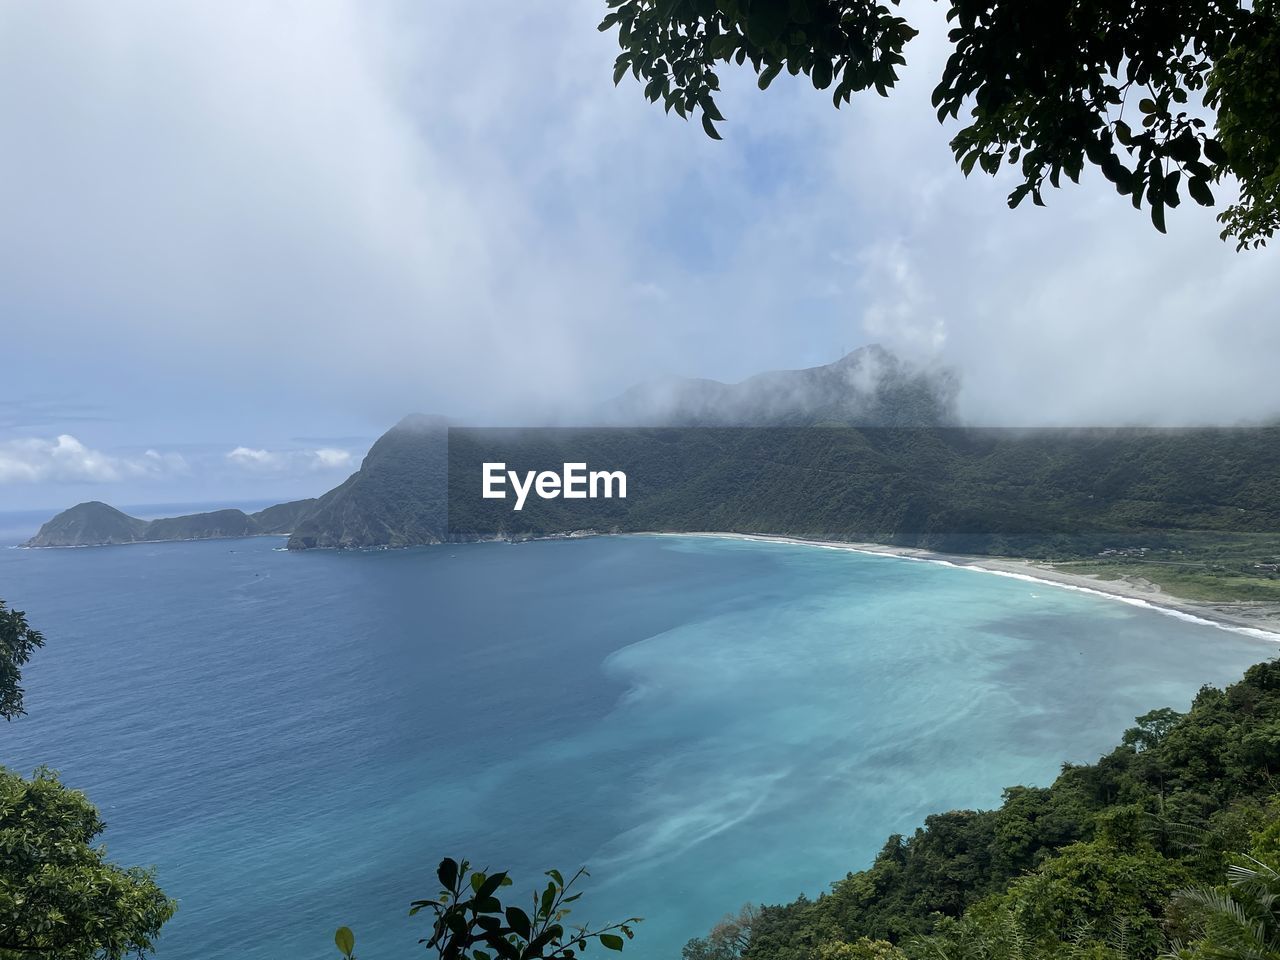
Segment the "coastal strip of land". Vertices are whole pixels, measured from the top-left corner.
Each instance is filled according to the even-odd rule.
[[[1016,558],[949,554],[924,549],[869,543],[813,539],[776,535],[707,532],[659,534],[666,536],[697,536],[814,546],[928,562],[1043,583],[1061,588],[1093,593],[1182,618],[1202,622],[1272,642],[1280,642],[1280,603],[1261,601],[1204,601],[1179,598],[1143,577],[1129,576],[1112,579],[1061,569],[1055,562]]]

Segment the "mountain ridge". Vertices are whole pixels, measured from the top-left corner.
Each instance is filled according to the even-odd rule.
[[[761,372],[736,383],[704,378],[666,377],[638,384],[604,404],[601,414],[602,425],[653,426],[794,426],[835,425],[869,427],[954,425],[958,378],[950,369],[921,367],[910,364],[875,343],[857,349],[828,364],[813,367]]]
[[[252,514],[230,509],[145,521],[128,515],[98,500],[80,503],[50,519],[24,546],[38,548],[287,534],[289,549],[397,547],[440,542],[447,537],[447,431],[452,422],[441,416],[414,413],[403,418],[375,442],[354,474],[319,497],[277,504]],[[589,420],[608,427],[647,421],[656,426],[934,426],[952,422],[956,382],[951,372],[915,369],[876,344],[859,348],[831,363],[803,369],[766,371],[734,384],[708,379],[671,377],[636,385],[607,403]]]
[[[227,539],[251,536],[286,535],[290,533],[297,520],[317,500],[313,498],[277,504],[251,514],[232,508],[148,521],[133,517],[101,501],[85,501],[61,512],[41,526],[36,535],[22,545],[33,548],[121,545],[125,544],[200,539]]]

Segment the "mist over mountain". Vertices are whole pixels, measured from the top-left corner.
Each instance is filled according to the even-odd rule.
[[[793,426],[836,425],[872,427],[901,426],[941,426],[954,424],[959,381],[954,371],[945,368],[925,369],[909,364],[877,344],[857,349],[833,363],[806,369],[765,372],[733,384],[702,378],[666,378],[636,385],[605,405],[600,420],[607,425],[650,426]]]

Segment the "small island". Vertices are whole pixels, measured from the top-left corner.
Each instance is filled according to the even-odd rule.
[[[249,515],[238,509],[227,509],[148,521],[133,517],[101,501],[84,502],[65,510],[41,526],[40,531],[23,546],[34,548],[93,546],[163,541],[230,538],[266,535],[288,535],[300,517],[317,501],[309,499],[275,505]]]

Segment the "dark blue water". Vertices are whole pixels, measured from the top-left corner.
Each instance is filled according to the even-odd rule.
[[[26,673],[29,716],[4,728],[0,761],[22,771],[48,763],[103,808],[113,859],[154,865],[181,909],[162,937],[159,960],[330,957],[334,927],[351,924],[367,960],[413,955],[422,927],[405,916],[409,900],[435,893],[434,865],[442,855],[466,856],[532,885],[546,867],[593,869],[580,920],[643,914],[634,956],[675,959],[683,942],[744,902],[788,900],[867,864],[889,833],[910,830],[931,810],[996,804],[1006,784],[1050,781],[1064,760],[1087,761],[1109,747],[1137,713],[1166,704],[1184,708],[1202,682],[1227,683],[1274,651],[1270,644],[1090,596],[946,567],[797,546],[692,538],[635,537],[513,545],[485,544],[378,553],[285,553],[275,538],[48,551],[0,550],[0,593],[49,637]]]

